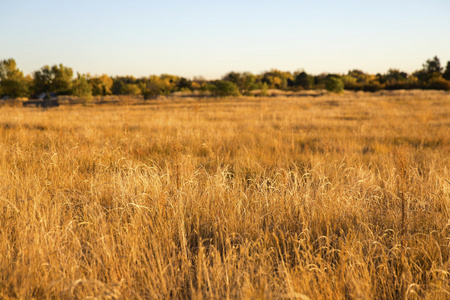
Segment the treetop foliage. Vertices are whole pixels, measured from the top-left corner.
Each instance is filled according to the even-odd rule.
[[[86,75],[82,75],[78,74],[76,79],[73,81],[72,88],[72,95],[76,96],[81,99],[83,103],[86,103],[90,101],[92,97],[92,87]]]
[[[70,94],[72,86],[73,76],[73,72],[72,68],[66,67],[61,64],[59,65],[55,65],[51,67],[47,65],[43,67],[39,70],[34,72],[34,84],[33,89],[36,94],[48,92],[54,92],[59,94],[64,95]]]
[[[17,68],[15,60],[11,58],[0,61],[0,97],[6,95],[13,98],[22,97],[33,97],[38,94],[51,92],[61,95],[75,95],[88,102],[94,96],[123,95],[142,96],[146,99],[169,95],[175,92],[188,92],[197,91],[203,95],[207,94],[220,97],[243,95],[267,95],[269,89],[294,90],[326,89],[340,93],[343,89],[357,91],[368,91],[372,92],[384,89],[388,90],[397,89],[435,89],[450,90],[450,60],[446,65],[445,69],[441,66],[440,59],[436,56],[431,59],[426,60],[421,69],[411,74],[392,68],[384,74],[368,74],[359,69],[350,70],[345,74],[322,74],[316,75],[308,74],[303,70],[292,73],[274,69],[258,74],[231,71],[218,80],[206,80],[202,77],[195,77],[191,79],[169,74],[153,75],[146,77],[136,78],[132,76],[118,76],[112,77],[105,74],[98,76],[92,76],[88,74],[79,74],[74,78],[73,69],[62,64],[51,66],[45,65],[30,76],[26,76]]]

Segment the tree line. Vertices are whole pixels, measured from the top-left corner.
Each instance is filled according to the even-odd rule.
[[[450,60],[444,69],[441,65],[439,58],[435,56],[424,63],[421,69],[410,74],[397,69],[390,69],[384,74],[368,74],[360,70],[351,70],[346,74],[329,74],[311,75],[302,70],[292,73],[274,69],[258,75],[247,72],[230,72],[218,80],[206,80],[201,77],[190,79],[174,75],[165,74],[138,78],[131,76],[118,76],[112,77],[107,75],[93,76],[86,74],[78,74],[74,76],[73,69],[62,64],[51,66],[47,65],[29,75],[25,76],[17,67],[15,60],[11,58],[0,61],[0,97],[18,98],[22,97],[31,98],[43,93],[55,93],[59,95],[73,95],[88,101],[94,96],[123,95],[137,96],[142,95],[146,100],[163,95],[169,95],[175,92],[195,92],[219,97],[226,96],[253,95],[257,90],[259,95],[266,95],[269,89],[288,91],[323,89],[338,93],[344,90],[375,92],[381,90],[410,89],[427,89],[450,90]]]

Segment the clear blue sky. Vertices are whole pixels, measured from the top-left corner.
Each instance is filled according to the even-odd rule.
[[[243,0],[207,1],[80,0],[76,1],[57,0],[0,0],[0,59],[14,58],[20,69],[29,74],[45,65],[63,64],[73,68],[75,72],[96,74],[145,76],[166,73],[188,77],[201,75],[209,79],[218,78],[230,71],[250,71],[256,74],[275,68],[287,71],[303,70],[312,74],[327,72],[345,73],[351,69],[357,68],[369,73],[384,73],[390,68],[397,68],[409,73],[421,68],[424,62],[435,55],[439,57],[443,66],[450,60],[450,0],[407,1],[399,0],[363,1],[312,0],[306,1],[247,1]]]

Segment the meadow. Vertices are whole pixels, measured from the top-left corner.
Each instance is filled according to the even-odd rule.
[[[50,110],[3,106],[0,112],[0,298],[41,299],[323,299],[450,299],[450,93],[435,91],[384,91],[375,93],[352,93],[259,98],[193,99],[178,98],[150,102],[146,105],[127,105],[61,106]]]

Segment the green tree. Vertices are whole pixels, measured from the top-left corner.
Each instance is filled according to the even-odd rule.
[[[391,83],[399,82],[403,82],[407,81],[408,75],[406,72],[403,72],[396,69],[389,69],[387,73],[383,77],[383,81],[385,81],[380,83],[382,83],[386,82]]]
[[[410,87],[411,86],[410,81],[410,76],[405,72],[401,71],[397,69],[389,69],[387,73],[385,74],[377,74],[376,76],[377,80],[380,84],[384,86],[384,89],[391,90],[402,89],[406,89]],[[347,87],[344,81],[344,84],[347,90]]]
[[[89,78],[88,80],[92,87],[92,94],[95,96],[102,96],[111,95],[112,93],[111,89],[113,84],[113,81],[108,75],[104,74],[103,75],[96,77]]]
[[[123,91],[126,84],[119,78],[117,77],[113,79],[113,83],[111,89],[111,93],[112,91],[113,95],[122,95],[122,91]]]
[[[256,76],[253,74],[249,72],[244,72],[243,74],[242,72],[242,77],[241,82],[239,87],[242,94],[247,95],[251,95],[251,92],[257,89],[258,89],[258,85]]]
[[[166,74],[162,74],[159,76],[160,86],[162,87],[163,95],[168,95],[175,91],[177,87],[177,85],[180,79],[180,77],[175,75]]]
[[[177,86],[178,90],[191,90],[192,88],[192,81],[183,77],[177,82]]]
[[[265,72],[262,76],[262,82],[263,82],[267,83],[268,87],[272,89],[280,89],[285,90],[288,86],[288,80],[292,80],[292,76],[290,72],[284,72],[274,69],[269,72]]]
[[[77,74],[77,77],[73,82],[71,90],[72,95],[76,96],[77,97],[85,104],[93,99],[92,98],[92,88],[88,81],[87,77],[84,75]]]
[[[35,71],[33,75],[34,75],[33,85],[34,87],[34,93],[38,94],[40,93],[44,93],[52,91],[52,85],[53,75],[51,69],[47,64],[46,66],[42,67],[39,71]]]
[[[419,81],[423,82],[421,83],[426,83],[431,80],[440,79],[442,76],[442,72],[443,68],[441,67],[439,58],[436,55],[433,59],[429,59],[421,66],[424,67],[420,70],[415,72],[413,75],[417,77]]]
[[[65,94],[70,94],[72,90],[72,84],[73,72],[72,68],[66,67],[62,64],[58,64],[51,67],[51,68],[47,65],[43,67],[38,71],[34,72],[34,92],[38,94],[39,93],[53,92],[64,95]]]
[[[27,97],[29,94],[29,83],[26,77],[24,77],[23,72],[17,68],[16,63],[14,59],[10,58],[10,59],[0,61],[0,96],[5,94],[13,98],[22,97]]]
[[[306,73],[307,72],[302,71],[302,72],[296,75],[294,79],[294,86],[304,88],[302,89],[308,90],[312,88],[314,84],[314,78]]]
[[[160,86],[157,82],[150,80],[145,80],[139,84],[143,97],[144,95],[144,100],[155,98],[163,93],[161,85]]]
[[[338,93],[342,93],[344,89],[344,84],[341,78],[340,78],[336,76],[329,76],[326,80],[325,82],[325,86],[326,90],[331,92]]]
[[[427,60],[425,64],[423,64],[423,70],[430,74],[435,73],[442,73],[442,69],[439,58],[436,56],[432,59]]]
[[[356,80],[356,83],[361,83],[363,84],[368,82],[368,75],[362,71],[357,69],[353,69],[355,70],[353,70],[348,71],[347,77],[348,75]]]
[[[432,78],[427,84],[425,88],[429,89],[440,90],[450,90],[450,81],[446,80],[442,78]]]
[[[357,81],[358,79],[352,76],[348,75],[344,75],[342,76],[341,77],[341,81],[342,80],[345,87],[345,89],[350,90],[357,91],[362,90],[363,83],[360,83]]]
[[[448,61],[444,72],[442,77],[447,80],[450,80],[450,61]]]
[[[136,96],[141,94],[141,91],[138,85],[136,84],[125,84],[123,89],[121,93],[125,95]]]
[[[321,74],[313,76],[314,80],[314,86],[319,89],[324,89],[325,87],[325,82],[328,75],[325,73],[321,73]]]
[[[213,90],[213,94],[220,97],[234,96],[238,96],[240,95],[239,90],[236,84],[232,82],[228,81],[220,80],[214,83],[215,88]]]
[[[57,65],[59,66],[55,65],[52,68],[52,72],[54,75],[52,86],[55,92],[59,94],[70,94],[70,93],[72,86],[73,71],[72,68],[66,67],[61,64]]]
[[[232,71],[223,76],[222,80],[232,82],[236,84],[237,86],[240,82],[241,78],[241,74],[237,72]]]
[[[143,96],[144,94],[144,99],[154,98],[160,95],[168,95],[172,92],[176,90],[178,82],[180,81],[180,78],[176,76],[165,74],[160,75],[162,76],[152,75],[141,80],[139,86],[142,91]]]
[[[268,86],[266,82],[264,82],[260,84],[260,95],[263,96],[268,96]]]
[[[249,72],[237,73],[239,72],[230,72],[224,76],[222,80],[234,83],[237,87],[240,93],[244,94],[245,95],[251,95],[251,91],[252,91],[258,88],[256,76]]]

